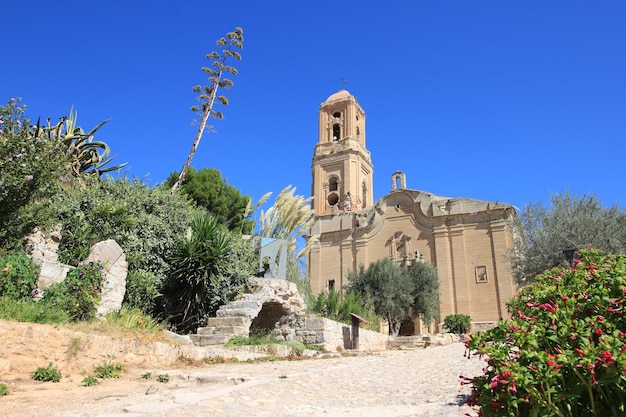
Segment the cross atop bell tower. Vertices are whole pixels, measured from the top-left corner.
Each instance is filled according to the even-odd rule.
[[[373,205],[373,167],[370,155],[365,146],[365,113],[354,97],[347,90],[340,90],[320,105],[318,142],[315,146],[312,167],[313,185],[312,183],[313,207],[317,216],[357,210]]]

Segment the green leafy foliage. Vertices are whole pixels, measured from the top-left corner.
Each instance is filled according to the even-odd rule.
[[[131,330],[141,330],[142,332],[150,334],[159,333],[163,330],[163,325],[157,322],[150,316],[138,309],[130,309],[123,307],[121,309],[107,314],[105,318],[107,323],[128,331]]]
[[[176,238],[185,233],[193,217],[197,211],[187,199],[171,195],[164,189],[157,187],[151,188],[137,179],[131,180],[124,177],[113,180],[91,179],[86,186],[56,194],[51,201],[51,211],[48,226],[57,223],[62,223],[62,238],[59,248],[59,257],[62,262],[75,266],[86,257],[91,246],[98,241],[113,239],[121,246],[125,253],[129,271],[142,271],[154,274],[160,282],[169,268],[166,259],[173,247]]]
[[[124,368],[123,364],[119,363],[113,363],[105,362],[104,364],[96,366],[95,369],[96,376],[101,379],[114,378],[120,378],[121,372]]]
[[[43,292],[43,299],[39,302],[46,306],[49,306],[55,309],[65,309],[72,321],[86,321],[95,318],[96,306],[100,300],[103,266],[97,262],[90,262],[68,271],[65,280],[52,286]]]
[[[39,367],[33,372],[32,377],[33,380],[45,382],[60,382],[62,377],[61,373],[57,367],[53,365],[51,361],[48,366],[44,368],[43,367]]]
[[[254,260],[253,250],[242,242],[239,236],[229,233],[212,215],[198,215],[192,223],[191,234],[178,240],[170,258],[171,270],[161,291],[164,297],[164,316],[177,331],[186,332],[193,332],[206,321],[207,317],[214,314],[220,306],[233,299],[241,293],[247,284],[247,278],[256,269],[254,261],[247,265],[246,260]]]
[[[156,380],[161,383],[165,383],[169,382],[169,378],[170,379],[168,374],[161,374],[157,376]]]
[[[421,262],[416,262],[408,270],[404,269],[402,273],[407,274],[412,285],[412,289],[411,293],[413,301],[411,308],[413,317],[420,317],[425,323],[429,323],[439,318],[439,281],[436,269],[429,264]]]
[[[626,293],[626,255],[608,255],[595,251],[582,251],[573,268],[555,268],[538,275],[535,282],[523,288],[508,306],[513,318],[501,322],[495,328],[472,335],[467,342],[468,351],[486,358],[487,364],[484,375],[466,379],[472,386],[472,395],[468,402],[482,416],[560,416],[622,416],[626,414],[626,380],[624,374],[626,367]]]
[[[11,297],[0,297],[0,319],[22,322],[27,322],[45,324],[62,324],[71,320],[64,306],[53,306],[31,300],[30,298],[17,300]]]
[[[180,190],[181,194],[188,196],[200,207],[204,208],[217,218],[218,222],[224,225],[231,231],[238,231],[244,234],[252,234],[254,222],[248,219],[250,204],[250,197],[241,195],[238,189],[226,183],[226,180],[221,177],[220,171],[214,168],[203,168],[196,172],[194,168],[190,167]],[[178,172],[173,172],[168,178],[167,183],[170,187],[174,185],[179,176]]]
[[[7,297],[16,300],[28,298],[36,287],[39,274],[39,267],[21,251],[8,254],[0,257],[0,297]]]
[[[0,396],[4,396],[9,394],[9,390],[7,385],[3,383],[0,383]]]
[[[463,314],[452,314],[445,317],[444,320],[443,327],[452,333],[457,334],[464,334],[468,333],[471,327],[471,319],[469,315]]]
[[[617,205],[605,208],[595,195],[573,196],[568,191],[551,196],[549,208],[540,202],[533,202],[526,206],[520,216],[522,234],[516,239],[516,250],[512,260],[514,278],[522,285],[532,282],[536,275],[554,267],[569,265],[563,253],[564,248],[597,248],[609,253],[626,253],[626,213]]]
[[[100,384],[100,382],[96,377],[92,376],[86,376],[82,381],[83,385],[87,387],[95,386],[96,385]]]
[[[26,106],[22,104],[20,98],[11,98],[6,106],[0,106],[0,226],[0,244],[5,247],[16,247],[22,244],[21,238],[36,225],[36,220],[22,214],[22,209],[32,203],[46,198],[55,193],[58,188],[58,183],[63,173],[67,171],[68,161],[62,145],[59,141],[45,137],[35,135],[28,119],[25,114]]]
[[[350,287],[347,292],[355,292],[372,301],[376,314],[386,319],[389,325],[390,334],[397,335],[399,331],[402,320],[410,315],[414,317],[421,317],[427,324],[434,318],[438,317],[438,300],[439,284],[435,270],[431,266],[419,263],[413,266],[414,269],[400,268],[392,259],[385,258],[371,263],[367,269],[361,265],[358,272],[349,274]]]
[[[372,300],[361,294],[356,292],[349,292],[343,295],[333,289],[327,293],[320,293],[309,305],[309,309],[313,312],[328,318],[332,320],[348,324],[351,324],[352,318],[351,314],[355,314],[367,320],[365,327],[371,330],[378,330],[378,324],[380,319],[376,314]]]
[[[128,310],[137,309],[146,314],[152,314],[157,304],[157,301],[161,296],[159,289],[161,283],[159,277],[155,274],[151,272],[142,270],[133,270],[128,272],[126,282],[126,290],[122,306]]]

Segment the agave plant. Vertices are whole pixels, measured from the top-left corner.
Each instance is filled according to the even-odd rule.
[[[52,126],[49,119],[46,127],[41,127],[39,119],[35,128],[35,137],[44,137],[61,141],[67,151],[70,161],[70,167],[74,175],[79,177],[85,174],[92,174],[100,176],[104,173],[118,170],[124,167],[126,163],[113,166],[107,166],[116,158],[110,156],[110,148],[105,142],[93,140],[95,133],[105,124],[111,120],[108,119],[100,123],[90,131],[86,133],[82,128],[77,125],[77,113],[72,106],[68,117],[64,116],[56,125]]]

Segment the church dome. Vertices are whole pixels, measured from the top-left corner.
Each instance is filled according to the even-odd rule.
[[[344,99],[350,97],[351,95],[347,90],[343,89],[333,94],[327,98],[326,102],[335,101],[335,100]]]

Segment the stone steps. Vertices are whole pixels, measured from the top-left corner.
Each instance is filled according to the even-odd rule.
[[[206,326],[208,327],[198,328],[197,333],[199,335],[216,335],[227,334],[232,336],[239,335],[243,335],[248,333],[250,327],[242,326],[222,326],[214,327]]]
[[[207,326],[203,327],[197,329],[197,334],[191,336],[193,343],[198,346],[217,345],[221,345],[226,343],[233,337],[241,335],[248,335],[251,321],[247,317],[239,316],[227,316],[225,317],[211,317],[208,319]]]
[[[199,346],[222,345],[228,342],[232,337],[232,335],[225,334],[215,335],[208,335],[192,334],[190,336],[192,341],[194,345]]]

